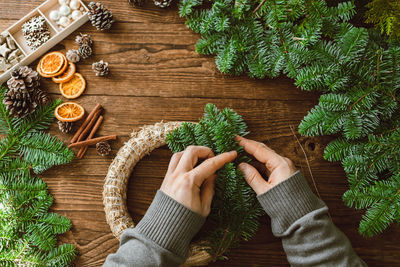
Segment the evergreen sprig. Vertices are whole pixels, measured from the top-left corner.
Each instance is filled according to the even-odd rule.
[[[240,115],[231,109],[227,108],[221,111],[215,106],[211,104],[207,104],[205,108],[205,113],[203,118],[201,118],[198,124],[192,123],[183,123],[181,127],[175,130],[167,136],[167,144],[173,152],[183,151],[187,146],[194,145],[206,146],[212,149],[215,154],[218,154],[234,150],[238,151],[238,157],[233,163],[229,163],[217,172],[218,177],[216,181],[215,194],[210,215],[210,218],[213,224],[213,229],[208,234],[204,241],[212,248],[208,251],[214,260],[224,258],[231,248],[239,245],[240,241],[244,240],[246,241],[252,238],[258,228],[258,217],[262,214],[262,210],[257,200],[254,192],[245,182],[243,174],[237,167],[240,162],[250,161],[244,154],[243,149],[234,139],[236,135],[247,135],[246,126]]]
[[[198,0],[181,0],[179,6],[179,14],[187,18],[186,25],[201,36],[196,45],[196,51],[201,54],[214,55],[217,67],[222,73],[234,75],[247,74],[253,78],[277,77],[282,73],[293,79],[296,85],[304,90],[317,90],[322,92],[319,102],[305,117],[299,126],[299,132],[304,136],[335,135],[339,138],[328,145],[325,151],[325,158],[332,161],[341,161],[348,177],[350,188],[344,197],[345,203],[354,207],[356,198],[367,197],[374,190],[382,190],[388,201],[371,201],[361,207],[368,210],[362,219],[359,230],[361,234],[371,236],[381,232],[394,221],[400,221],[398,213],[399,201],[397,192],[400,188],[397,183],[391,183],[392,190],[384,190],[377,184],[380,178],[387,179],[394,177],[400,173],[399,158],[400,142],[398,130],[400,126],[399,90],[400,86],[400,41],[385,38],[376,30],[353,26],[349,21],[356,12],[352,2],[342,2],[335,6],[329,6],[325,0],[265,0],[218,0],[214,1]],[[367,16],[395,35],[398,22],[393,7],[398,5],[398,1],[374,0],[368,7],[372,9]]]
[[[56,245],[56,235],[63,233],[70,229],[72,223],[65,217],[48,211],[53,202],[53,198],[49,193],[45,182],[34,176],[32,172],[39,173],[53,166],[70,162],[74,157],[72,151],[65,147],[60,140],[44,132],[54,120],[54,109],[61,101],[57,100],[46,106],[42,106],[32,114],[24,118],[11,118],[2,101],[7,88],[0,86],[0,133],[4,135],[0,137],[0,266],[67,266],[76,256],[75,246],[68,244]]]
[[[367,23],[373,23],[376,27],[376,28],[380,29],[381,33],[385,33],[392,38],[400,38],[400,2],[397,0],[374,0],[369,3],[365,6],[369,9],[365,14]]]

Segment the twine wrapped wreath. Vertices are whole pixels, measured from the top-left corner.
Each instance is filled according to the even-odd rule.
[[[110,166],[105,180],[103,192],[103,202],[107,221],[114,236],[119,240],[124,230],[136,226],[128,212],[126,204],[126,197],[128,181],[135,166],[143,157],[147,155],[155,149],[160,147],[166,144],[165,140],[168,133],[181,125],[181,122],[161,122],[154,125],[149,125],[145,126],[139,130],[132,132],[130,140],[120,149]],[[191,243],[189,257],[183,266],[199,266],[208,264],[212,259],[211,255],[206,250],[208,247],[200,243]]]

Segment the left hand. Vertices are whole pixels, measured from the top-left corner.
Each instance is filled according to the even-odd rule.
[[[188,146],[186,150],[173,155],[170,161],[167,173],[162,184],[160,190],[181,204],[204,217],[208,216],[210,212],[211,204],[214,193],[214,182],[216,178],[215,172],[229,162],[235,159],[237,155],[236,151],[228,152],[215,156],[211,149],[203,146]],[[199,159],[205,159],[201,164],[194,168]]]

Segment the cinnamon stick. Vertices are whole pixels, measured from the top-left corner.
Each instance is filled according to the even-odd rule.
[[[82,141],[87,135],[92,128],[95,123],[100,115],[101,111],[102,110],[97,110],[95,114],[93,116],[90,121],[82,132],[79,136],[77,140],[77,142]]]
[[[93,145],[99,142],[104,141],[112,140],[116,140],[117,136],[115,135],[107,135],[109,136],[104,136],[91,139],[74,143],[70,144],[68,147],[68,148],[77,147],[88,146]]]
[[[103,120],[103,116],[99,116],[99,117],[96,122],[96,123],[92,129],[87,139],[88,140],[92,139],[95,134],[99,128]],[[88,146],[83,146],[85,147],[81,147],[77,155],[77,156],[80,160],[85,154],[88,148]]]
[[[99,104],[97,104],[89,114],[88,116],[80,127],[75,134],[71,140],[70,143],[75,143],[79,137],[79,136],[83,131],[90,121],[97,111],[101,109],[103,107]]]

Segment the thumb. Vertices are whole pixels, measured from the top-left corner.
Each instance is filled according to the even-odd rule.
[[[245,176],[245,180],[256,193],[258,195],[265,193],[270,187],[267,181],[265,181],[261,175],[259,173],[256,168],[255,168],[249,164],[245,163],[242,163],[238,166]]]

